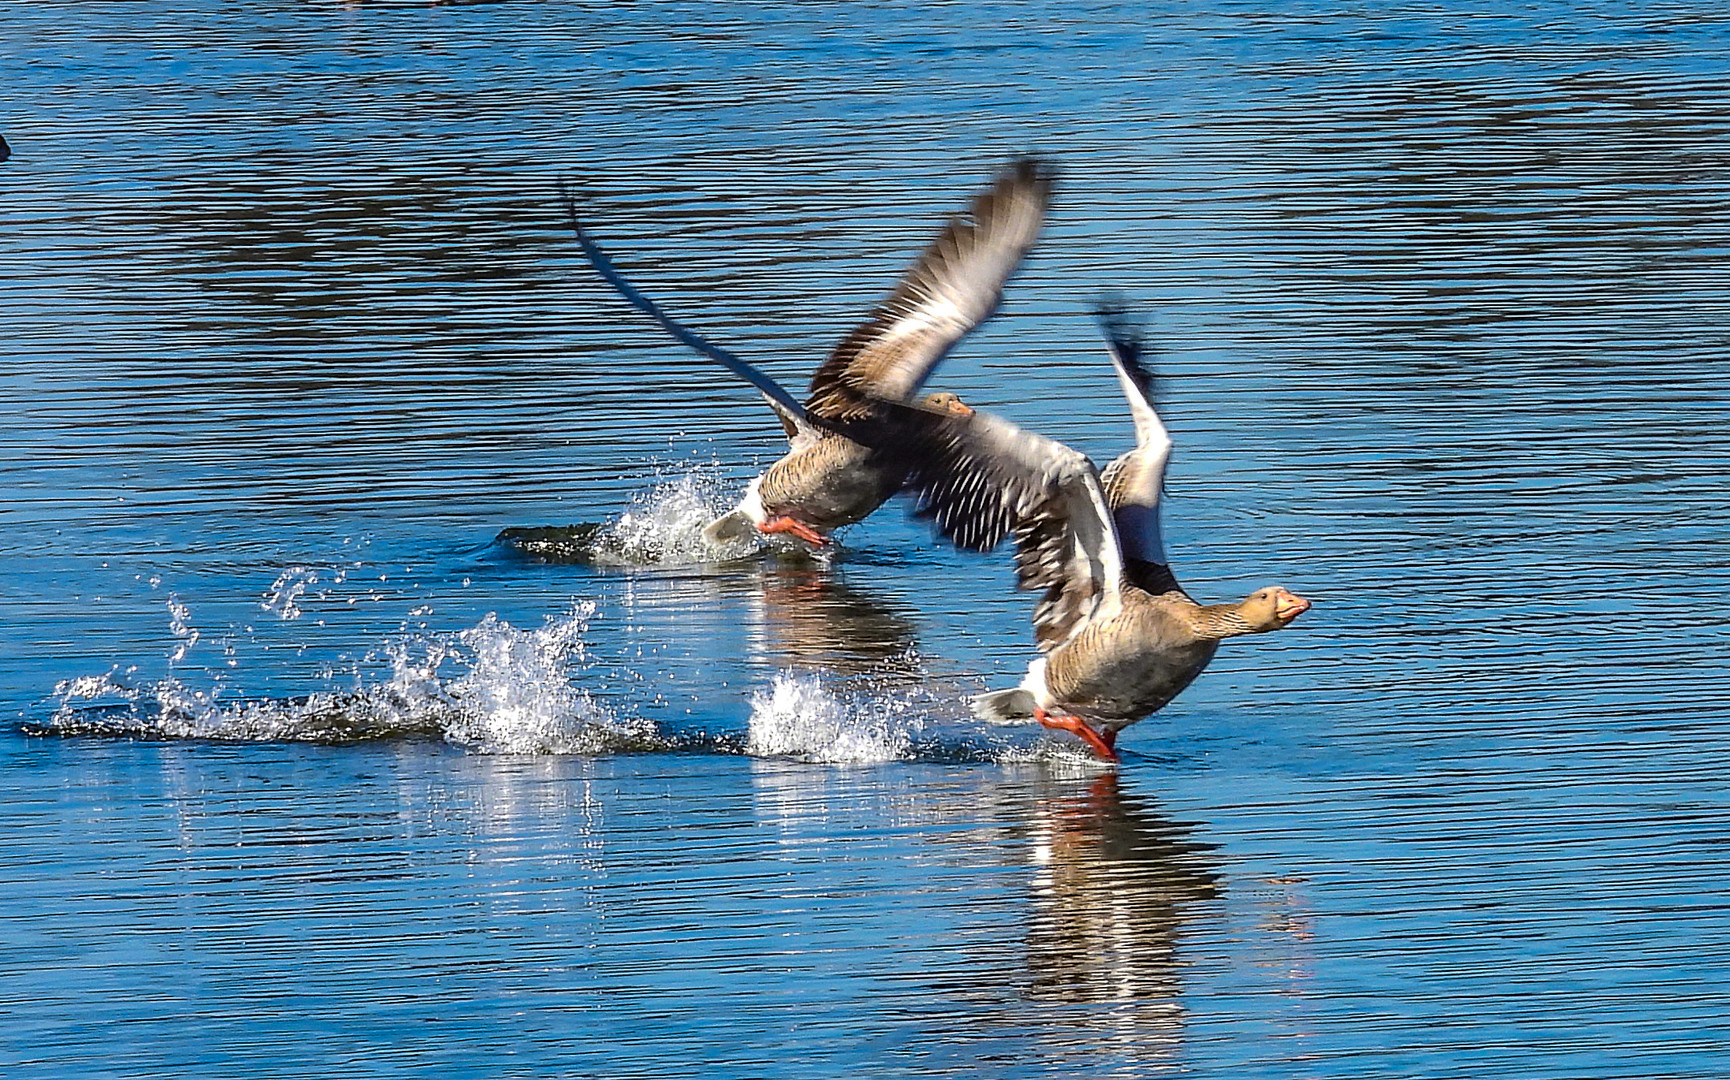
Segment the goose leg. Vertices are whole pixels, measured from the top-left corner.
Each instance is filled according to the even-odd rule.
[[[787,516],[770,517],[758,526],[759,531],[766,534],[777,533],[790,533],[818,547],[826,546],[830,542],[827,537],[799,521]]]
[[[1050,713],[1039,707],[1034,708],[1034,718],[1044,727],[1071,732],[1081,738],[1104,760],[1116,762],[1120,759],[1114,748],[1116,735],[1114,730],[1097,731],[1080,718],[1072,715]]]

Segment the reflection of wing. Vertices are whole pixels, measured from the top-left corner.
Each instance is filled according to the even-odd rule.
[[[964,335],[991,315],[1000,302],[1003,286],[1036,241],[1050,200],[1053,177],[1048,167],[1034,158],[1018,160],[1000,174],[992,188],[975,199],[968,214],[952,218],[933,243],[909,269],[891,294],[858,329],[849,335],[814,374],[807,406],[812,413],[838,420],[855,419],[872,412],[871,397],[906,401],[924,382],[936,365]]]
[[[810,428],[804,407],[773,379],[746,361],[727,350],[708,341],[670,317],[653,301],[641,293],[619,272],[587,233],[576,213],[574,201],[568,192],[563,192],[567,213],[579,244],[594,269],[627,301],[682,343],[716,361],[758,389],[779,419],[790,441]]]
[[[1121,599],[1122,562],[1116,533],[1094,465],[1080,452],[981,411],[960,417],[915,408],[885,405],[888,420],[899,428],[898,448],[913,460],[908,486],[917,495],[921,514],[933,518],[941,531],[960,547],[988,551],[1007,533],[1014,532],[1020,588],[1045,591],[1034,616],[1036,642],[1046,652],[1066,641],[1086,620],[1114,616]]]
[[[1138,446],[1115,460],[1105,469],[1102,480],[1119,534],[1123,558],[1164,567],[1169,563],[1163,548],[1159,501],[1172,442],[1153,404],[1154,375],[1143,359],[1145,348],[1141,332],[1120,306],[1103,305],[1095,311],[1134,420]]]
[[[832,577],[827,570],[764,565],[759,578],[760,622],[753,636],[776,666],[815,667],[844,674],[915,675],[918,666],[913,653],[916,632],[914,622]]]
[[[1195,904],[1217,896],[1219,882],[1205,854],[1209,846],[1189,838],[1187,828],[1120,792],[1116,773],[1097,778],[1086,791],[1043,803],[1035,822],[1034,848],[1040,853],[1028,943],[1033,987],[1043,996],[1074,1003],[1173,998],[1179,993],[1177,945],[1179,932]]]

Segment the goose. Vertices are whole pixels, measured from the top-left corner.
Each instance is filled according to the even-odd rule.
[[[624,299],[686,345],[715,360],[757,388],[778,417],[791,446],[788,452],[749,482],[739,504],[704,527],[704,538],[716,545],[758,534],[790,534],[821,548],[835,529],[861,521],[901,489],[905,469],[846,434],[879,417],[882,402],[916,402],[930,412],[966,417],[972,410],[951,393],[915,396],[934,369],[960,339],[996,311],[1005,285],[1036,241],[1050,204],[1054,175],[1048,164],[1029,156],[1009,164],[963,214],[953,216],[881,304],[831,352],[812,377],[809,395],[803,404],[751,364],[680,325],[634,287],[617,271],[583,226],[567,192],[566,205],[577,240],[592,266]]]
[[[1115,762],[1117,732],[1167,705],[1207,667],[1223,639],[1285,629],[1312,604],[1280,586],[1262,587],[1237,603],[1200,605],[1183,590],[1170,569],[1160,528],[1160,494],[1172,441],[1152,402],[1152,373],[1142,358],[1142,338],[1118,308],[1102,307],[1097,314],[1136,428],[1137,446],[1111,462],[1102,475],[1081,452],[983,412],[903,426],[904,437],[917,443],[908,488],[945,535],[962,548],[985,551],[1013,532],[1019,587],[1044,592],[1032,617],[1039,656],[1016,687],[984,693],[971,699],[976,717],[1005,724],[1030,717],[1046,727],[1074,733],[1104,759]]]

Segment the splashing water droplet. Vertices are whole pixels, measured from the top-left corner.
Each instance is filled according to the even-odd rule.
[[[320,580],[319,571],[300,566],[291,566],[282,572],[261,598],[260,607],[286,621],[299,618],[302,613],[298,601],[308,588]]]
[[[746,752],[760,756],[788,756],[823,763],[873,763],[912,758],[914,737],[923,730],[923,719],[910,713],[907,702],[897,695],[872,693],[838,695],[827,689],[817,675],[782,673],[776,676],[767,692],[753,693]]]
[[[622,565],[680,565],[728,560],[747,556],[759,548],[752,539],[713,544],[703,536],[703,528],[733,506],[724,492],[725,482],[711,469],[695,469],[659,481],[649,492],[633,497],[631,508],[603,529],[594,541],[593,556],[596,563]]]
[[[199,640],[200,632],[191,622],[191,614],[188,606],[180,602],[175,594],[170,593],[167,600],[167,605],[170,616],[170,631],[180,641],[170,653],[169,659],[170,665],[184,660],[190,650]]]

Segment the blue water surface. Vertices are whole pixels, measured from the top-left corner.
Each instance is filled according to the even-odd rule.
[[[1711,4],[1093,4],[47,3],[0,9],[0,342],[0,976],[0,1069],[9,1077],[307,1076],[568,1077],[1721,1077],[1730,1048],[1730,872],[1726,360],[1730,347],[1730,17]],[[679,545],[785,445],[756,396],[640,319],[588,270],[563,220],[562,179],[626,274],[690,323],[798,388],[935,232],[1006,160],[1032,151],[1062,170],[1053,218],[994,319],[960,345],[931,383],[1108,460],[1133,433],[1087,312],[1103,293],[1124,295],[1149,323],[1174,439],[1165,524],[1176,573],[1205,602],[1279,582],[1316,603],[1288,632],[1233,643],[1169,709],[1127,731],[1115,774],[1037,732],[974,722],[965,696],[1016,680],[1035,652],[1009,560],[954,553],[893,505],[843,534],[838,556],[693,563]],[[495,542],[502,529],[601,524],[615,558],[580,564]]]

